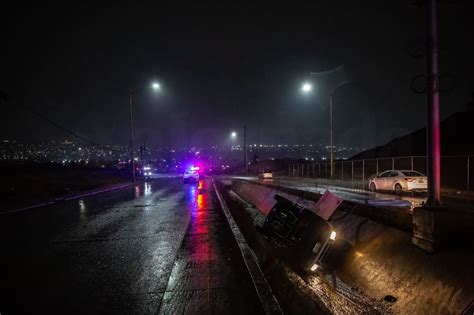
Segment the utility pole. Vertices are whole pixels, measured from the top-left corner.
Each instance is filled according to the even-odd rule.
[[[438,207],[442,205],[440,194],[440,139],[439,96],[440,82],[439,78],[438,51],[437,9],[436,0],[427,0],[425,5],[426,35],[426,93],[427,115],[427,165],[428,187],[428,196],[426,205],[429,207]]]
[[[442,204],[440,196],[440,132],[439,109],[439,90],[438,45],[437,22],[437,13],[436,0],[425,0],[425,20],[426,24],[425,28],[426,36],[426,88],[427,122],[426,134],[427,140],[427,165],[428,187],[428,194],[426,203],[421,206],[414,209],[412,217],[413,225],[413,232],[412,243],[421,248],[429,252],[434,252],[440,248],[446,233],[446,222],[449,215],[447,209]]]
[[[245,173],[248,174],[247,156],[246,136],[246,125],[244,125],[243,140],[244,159],[244,161]]]

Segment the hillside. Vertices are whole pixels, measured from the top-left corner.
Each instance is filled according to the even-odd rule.
[[[469,111],[455,113],[441,122],[441,155],[474,155],[474,110],[467,110]],[[352,157],[353,160],[360,159],[365,159],[381,157],[391,157],[417,155],[426,155],[426,128],[422,128],[404,136],[396,138],[384,145],[373,148],[362,152]]]

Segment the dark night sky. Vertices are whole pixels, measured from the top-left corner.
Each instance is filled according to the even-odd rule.
[[[20,108],[26,106],[38,111],[50,119],[102,144],[125,143],[128,138],[128,90],[149,86],[151,79],[159,79],[164,89],[159,96],[146,89],[135,96],[136,126],[139,141],[154,145],[185,144],[189,140],[194,145],[227,143],[230,130],[248,126],[250,143],[266,143],[327,142],[328,129],[328,99],[326,91],[316,90],[312,97],[299,94],[299,84],[313,71],[323,71],[344,64],[347,77],[351,82],[338,90],[335,97],[335,117],[336,143],[341,145],[371,147],[425,125],[425,96],[414,94],[410,89],[411,77],[424,72],[424,59],[413,59],[407,49],[419,47],[423,42],[424,19],[422,10],[408,1],[314,1],[310,4],[291,7],[229,5],[217,7],[203,3],[194,7],[179,3],[169,6],[155,1],[149,5],[131,3],[127,6],[100,7],[95,4],[61,8],[56,6],[20,7],[3,10],[1,73],[0,89],[8,93],[10,100],[1,116],[0,138],[27,141],[66,138],[70,137]],[[442,96],[442,116],[462,110],[474,89],[474,49],[472,41],[473,19],[471,7],[459,1],[454,4],[440,4],[441,71],[452,73],[456,78],[456,86],[451,92]]]

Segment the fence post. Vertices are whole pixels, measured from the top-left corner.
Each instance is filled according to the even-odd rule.
[[[379,160],[380,159],[376,158],[376,174],[380,173],[379,172]]]
[[[394,163],[394,157],[392,157],[392,170],[396,169],[395,168]]]
[[[313,174],[312,177],[315,178],[315,163],[313,163],[312,168],[313,169],[312,174]]]
[[[318,178],[321,178],[321,169],[319,161],[318,164]]]
[[[327,178],[328,169],[328,165],[326,161],[325,166],[325,177]]]
[[[362,181],[365,181],[365,160],[362,160]]]
[[[468,154],[467,159],[467,189],[469,192],[470,188],[470,157]]]
[[[344,171],[343,167],[344,163],[345,162],[341,161],[341,180],[344,180],[343,174],[344,176]]]
[[[291,175],[291,170],[290,172],[291,166],[291,164],[289,164],[288,171],[288,177],[292,176]]]
[[[354,161],[352,161],[351,164],[351,180],[353,183],[354,177]]]
[[[411,157],[411,171],[415,170],[414,169],[414,159],[412,155]]]

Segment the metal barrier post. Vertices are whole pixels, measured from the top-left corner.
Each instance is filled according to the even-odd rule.
[[[414,159],[412,155],[411,157],[411,169],[413,172],[414,168]]]
[[[380,159],[376,158],[376,174],[380,173],[379,172],[379,160]]]
[[[344,178],[343,175],[344,175],[344,171],[343,167],[344,163],[342,160],[341,165],[341,180],[345,179]]]
[[[392,157],[392,170],[396,169],[395,168],[394,163],[394,157]]]

